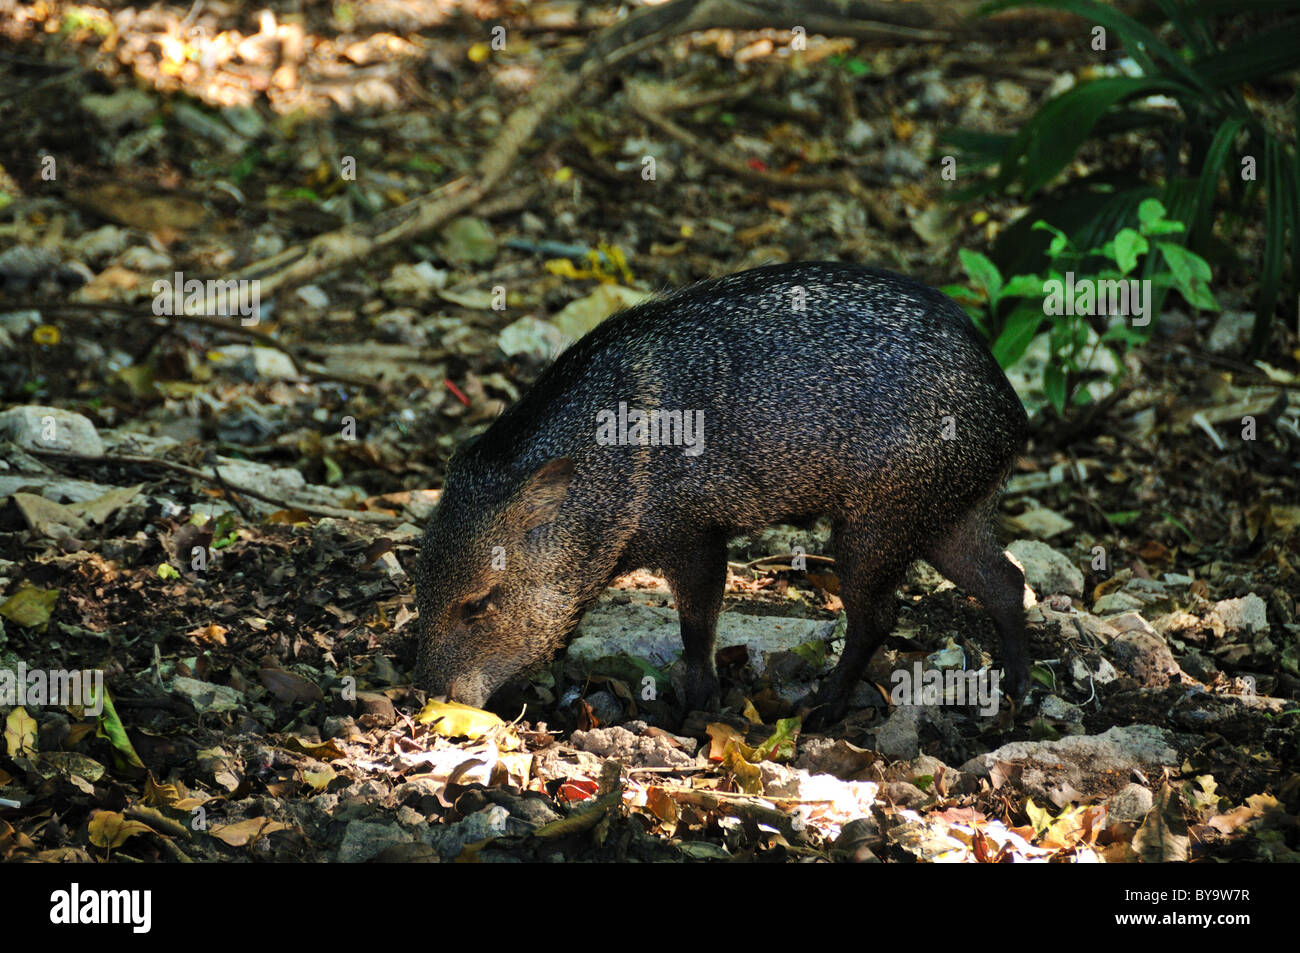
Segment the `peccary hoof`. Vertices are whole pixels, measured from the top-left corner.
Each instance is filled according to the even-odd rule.
[[[1025,659],[1014,659],[1006,662],[1004,670],[1002,690],[1004,695],[1018,707],[1024,701],[1030,687],[1029,667]]]
[[[683,688],[683,706],[686,712],[699,711],[717,712],[721,707],[720,690],[717,678],[711,680],[703,679],[688,679]]]
[[[718,711],[721,706],[721,696],[720,685],[716,671],[712,665],[704,664],[696,660],[684,659],[680,669],[673,679],[677,696],[681,706],[686,713],[694,711]]]
[[[847,699],[831,697],[828,693],[818,691],[800,703],[800,708],[809,712],[802,718],[802,726],[804,730],[816,732],[825,731],[842,719],[848,708]]]

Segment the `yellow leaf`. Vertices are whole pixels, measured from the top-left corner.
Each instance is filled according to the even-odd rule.
[[[454,702],[440,702],[430,700],[416,718],[420,723],[430,724],[434,732],[445,737],[467,737],[475,741],[494,729],[504,726],[503,720],[493,714],[474,707]]]
[[[173,805],[181,799],[182,793],[178,785],[174,784],[159,784],[150,773],[145,783],[144,798],[146,803],[152,806],[164,806]]]
[[[319,771],[303,771],[303,778],[305,783],[315,790],[321,791],[325,789],[332,780],[336,777],[336,772],[327,765]]]
[[[570,259],[566,258],[546,260],[544,266],[547,271],[558,276],[574,279],[586,279],[591,277],[590,272],[576,268]]]
[[[709,724],[706,729],[711,741],[710,751],[708,757],[710,761],[721,761],[724,757],[726,746],[733,741],[743,744],[743,735],[728,724],[719,722]]]
[[[213,825],[211,831],[212,835],[230,846],[244,846],[271,833],[289,829],[289,825],[264,817],[256,817],[225,825]]]
[[[91,818],[88,825],[88,833],[91,843],[98,847],[109,848],[120,847],[129,837],[142,833],[155,833],[149,826],[141,822],[127,819],[120,812],[98,811]]]
[[[731,769],[739,786],[743,792],[750,794],[763,794],[763,787],[760,770],[757,765],[750,763],[746,757],[741,744],[733,740],[727,743],[724,754],[723,764]]]
[[[306,740],[296,736],[290,736],[285,743],[285,747],[294,750],[310,755],[318,760],[327,761],[339,759],[345,757],[344,753],[340,750],[333,739],[328,739],[323,742],[315,742]]]
[[[60,589],[41,589],[26,583],[11,597],[0,605],[0,615],[25,628],[40,628],[47,624],[54,606],[57,601]]]
[[[37,723],[25,710],[21,705],[10,712],[6,720],[4,734],[7,752],[10,757],[28,756],[36,753]]]

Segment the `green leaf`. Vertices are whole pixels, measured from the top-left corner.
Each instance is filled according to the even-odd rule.
[[[1158,246],[1174,277],[1175,286],[1192,307],[1218,311],[1218,305],[1207,285],[1211,275],[1210,267],[1203,259],[1181,246],[1168,242],[1159,242]]]
[[[1044,389],[1048,401],[1059,414],[1063,415],[1067,399],[1066,386],[1066,376],[1063,368],[1060,363],[1055,361],[1048,364],[1044,371]]]
[[[995,264],[982,253],[963,248],[959,250],[959,257],[964,269],[975,285],[983,291],[990,302],[996,302],[1002,287],[1002,278]]]
[[[1265,205],[1265,235],[1262,266],[1256,300],[1256,314],[1251,343],[1252,353],[1259,353],[1265,345],[1279,295],[1284,252],[1287,212],[1292,206],[1290,191],[1291,182],[1284,149],[1276,140],[1270,139],[1266,144],[1263,160],[1264,179],[1267,184],[1267,197]],[[1300,240],[1295,230],[1296,223],[1292,222],[1293,241]]]
[[[1300,20],[1294,18],[1276,24],[1270,29],[1249,38],[1240,43],[1194,62],[1193,68],[1206,84],[1213,89],[1222,89],[1260,81],[1270,77],[1282,75],[1300,66],[1300,43],[1296,43],[1297,32],[1300,28]]]
[[[1149,251],[1149,245],[1145,237],[1133,229],[1125,228],[1116,235],[1114,243],[1115,260],[1122,274],[1126,275],[1135,268],[1139,256],[1145,254]]]
[[[1019,180],[1026,193],[1033,193],[1051,181],[1068,165],[1102,116],[1114,106],[1134,97],[1176,93],[1183,90],[1175,83],[1165,79],[1142,77],[1107,77],[1078,85],[1043,105],[1021,128],[1004,154],[997,179],[1000,188]]]
[[[796,754],[795,741],[801,729],[801,719],[797,717],[778,720],[772,735],[755,749],[752,761],[756,762],[764,760],[780,762],[793,760]]]
[[[145,767],[135,750],[117,713],[107,689],[101,689],[103,693],[103,711],[99,718],[96,736],[108,739],[124,761],[134,767],[141,768]]]
[[[1155,33],[1134,19],[1110,6],[1088,0],[1043,0],[1037,5],[1075,13],[1087,23],[1101,25],[1121,38],[1125,50],[1142,68],[1148,76],[1158,72],[1155,61],[1160,60],[1170,74],[1177,76],[1181,83],[1190,88],[1210,92],[1209,87],[1183,59],[1179,51],[1160,40]],[[980,8],[980,15],[986,15],[1007,8],[1025,6],[1024,0],[997,0]]]
[[[1183,223],[1166,219],[1166,209],[1159,199],[1149,198],[1142,201],[1138,208],[1139,229],[1142,235],[1152,235],[1181,233],[1184,229]]]
[[[991,351],[1001,367],[1006,368],[1017,362],[1023,355],[1045,318],[1040,304],[1036,303],[1032,305],[1022,305],[1011,312]]]
[[[1055,259],[1061,255],[1064,250],[1072,247],[1068,236],[1061,230],[1051,225],[1045,221],[1039,220],[1032,225],[1032,230],[1043,230],[1052,234],[1053,238],[1049,245],[1047,252],[1049,258]]]
[[[939,290],[955,300],[969,311],[971,306],[982,309],[985,299],[966,285],[952,284],[941,286]]]
[[[1115,342],[1127,345],[1137,345],[1145,343],[1149,339],[1151,324],[1139,329],[1126,323],[1117,323],[1109,326],[1101,336],[1101,341],[1106,343]]]
[[[1002,290],[1000,298],[1004,299],[1012,297],[1030,297],[1041,298],[1043,291],[1043,280],[1040,276],[1033,274],[1015,275],[1007,281]]]
[[[1237,118],[1225,120],[1218,128],[1205,156],[1193,196],[1191,213],[1188,219],[1189,233],[1189,242],[1196,246],[1207,235],[1212,217],[1214,201],[1218,186],[1225,172],[1231,149],[1244,124],[1244,120]]]

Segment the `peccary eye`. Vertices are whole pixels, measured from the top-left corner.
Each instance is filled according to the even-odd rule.
[[[494,599],[496,592],[492,589],[491,591],[465,601],[461,607],[462,618],[467,621],[482,617],[495,611]]]

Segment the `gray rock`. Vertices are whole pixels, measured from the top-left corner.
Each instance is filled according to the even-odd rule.
[[[917,179],[923,177],[927,170],[926,162],[910,150],[898,145],[892,145],[885,148],[882,158],[882,164],[886,173],[905,178]]]
[[[672,609],[639,605],[635,603],[620,604],[604,599],[582,619],[577,636],[568,647],[567,658],[582,662],[592,662],[601,658],[622,653],[645,660],[659,668],[667,668],[681,653],[680,622]],[[820,635],[825,628],[819,620],[749,616],[731,612],[722,614],[718,623],[717,648],[744,645],[748,648],[750,661],[760,675],[765,671],[767,653],[791,649]]]
[[[1081,708],[1067,702],[1055,695],[1049,695],[1042,700],[1039,705],[1039,713],[1042,717],[1071,724],[1081,723],[1083,719],[1083,712]]]
[[[1103,685],[1114,681],[1118,676],[1118,672],[1109,660],[1100,656],[1093,660],[1086,660],[1076,656],[1070,662],[1070,674],[1076,688],[1085,689],[1092,685]]]
[[[171,688],[172,692],[187,699],[200,714],[237,710],[245,706],[244,694],[233,688],[178,675],[173,679]]]
[[[880,140],[880,133],[872,124],[859,117],[852,122],[845,132],[844,136],[846,145],[852,150],[859,150]]]
[[[1263,599],[1253,592],[1242,598],[1218,601],[1213,607],[1211,621],[1217,620],[1227,632],[1243,631],[1249,634],[1254,634],[1268,631],[1267,606]]]
[[[313,284],[309,284],[298,288],[294,293],[307,307],[315,309],[323,309],[329,306],[330,300],[326,292],[318,286]]]
[[[23,449],[54,450],[98,457],[104,455],[104,446],[93,423],[83,415],[58,408],[36,405],[23,405],[0,413],[0,436],[6,437]]]
[[[337,853],[337,860],[342,863],[357,863],[369,860],[391,845],[410,843],[414,840],[413,835],[396,824],[391,824],[356,820],[348,823],[340,846]]]
[[[1112,728],[1100,735],[1073,735],[1053,741],[1025,741],[1013,742],[971,759],[961,766],[961,771],[987,778],[998,761],[1023,765],[1021,784],[1027,793],[1059,803],[1078,799],[1078,793],[1116,776],[1126,776],[1137,769],[1147,773],[1158,766],[1179,764],[1179,755],[1169,742],[1168,732],[1151,725],[1130,725]]]
[[[550,359],[562,350],[565,344],[565,336],[561,330],[549,321],[544,321],[532,316],[525,316],[504,328],[498,336],[498,347],[505,354],[512,357],[525,354],[540,360]]]
[[[620,726],[584,731],[575,731],[572,736],[572,744],[577,748],[607,759],[616,759],[626,764],[649,767],[664,767],[694,765],[695,758],[683,751],[661,736],[648,737],[636,734]]]
[[[45,278],[54,276],[60,266],[61,260],[59,254],[48,248],[38,246],[14,245],[0,252],[0,287],[7,291],[21,291],[38,284]]]
[[[126,230],[113,225],[106,225],[79,236],[71,245],[73,253],[78,257],[88,262],[97,264],[122,252],[127,246],[129,236]]]
[[[1157,635],[1156,631],[1141,614],[1135,611],[1131,611],[1105,620],[1120,634],[1135,632],[1151,635]]]
[[[1244,351],[1249,341],[1255,319],[1255,313],[1225,309],[1217,317],[1206,342],[1207,351],[1217,354],[1239,353]]]
[[[153,96],[143,90],[127,87],[106,95],[88,94],[82,97],[79,102],[82,108],[96,117],[108,131],[114,132],[127,125],[140,124],[158,109],[158,103]]]
[[[324,737],[345,740],[351,740],[358,737],[362,734],[351,716],[330,716],[325,718],[322,727],[322,733]]]
[[[1154,688],[1162,687],[1169,684],[1170,679],[1180,671],[1166,642],[1157,634],[1139,631],[1131,631],[1122,634],[1112,642],[1111,650],[1118,667],[1132,675],[1141,685]]]
[[[919,752],[919,731],[924,713],[923,706],[900,705],[894,708],[889,718],[876,732],[875,750],[893,760],[908,760],[916,757]]]
[[[430,827],[425,834],[428,843],[435,848],[444,859],[451,860],[456,858],[466,846],[492,838],[503,836],[508,833],[511,819],[507,808],[493,804],[447,827]]]
[[[1040,599],[1055,593],[1066,593],[1077,597],[1083,594],[1085,580],[1083,574],[1066,556],[1039,540],[1016,540],[1007,548],[1024,570],[1027,584]]]
[[[1133,594],[1123,591],[1107,593],[1097,599],[1093,606],[1093,611],[1098,615],[1109,616],[1115,614],[1131,613],[1144,607],[1143,601]]]
[[[604,690],[600,690],[588,694],[584,699],[591,708],[599,723],[607,725],[623,720],[625,713],[622,702],[611,692]]]
[[[128,249],[119,256],[114,263],[133,271],[148,273],[158,273],[167,271],[173,268],[173,262],[170,256],[157,251],[151,247],[138,245]]]
[[[1141,822],[1153,806],[1153,796],[1150,790],[1136,783],[1130,783],[1106,801],[1107,813],[1107,826],[1123,821]]]

